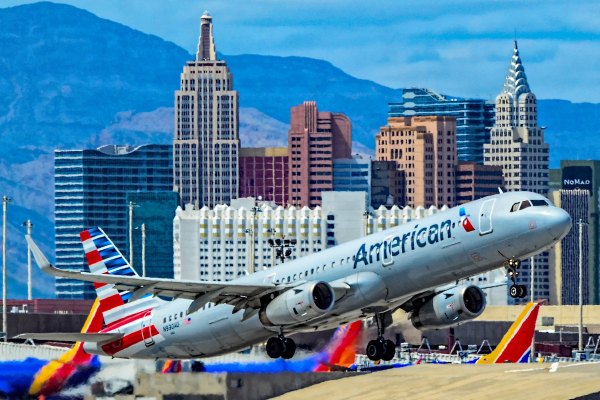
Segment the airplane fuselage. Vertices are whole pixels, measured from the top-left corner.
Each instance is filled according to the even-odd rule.
[[[324,315],[304,322],[282,326],[268,326],[257,314],[243,320],[244,310],[233,312],[233,306],[208,304],[196,312],[186,315],[191,300],[177,299],[170,301],[161,301],[159,305],[144,312],[143,316],[109,331],[123,333],[138,332],[142,340],[125,340],[102,346],[95,343],[85,343],[86,352],[134,358],[191,358],[212,356],[230,352],[258,343],[277,333],[291,334],[302,331],[324,330],[380,312],[396,309],[415,295],[467,277],[500,267],[509,258],[525,258],[546,250],[564,237],[570,226],[570,219],[564,210],[547,204],[541,205],[545,198],[530,192],[510,192],[484,198],[368,236],[240,278],[235,281],[247,283],[274,283],[280,285],[302,284],[302,282],[328,282],[333,288],[348,287],[335,302],[332,310]],[[538,205],[520,208],[516,204],[526,200],[535,200]]]

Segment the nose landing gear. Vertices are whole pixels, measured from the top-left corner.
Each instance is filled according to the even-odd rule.
[[[517,270],[521,265],[521,260],[512,258],[506,261],[505,266],[508,276],[511,280],[512,284],[509,289],[509,293],[512,298],[525,298],[527,295],[527,290],[526,285],[516,284],[516,280],[519,274]]]
[[[369,359],[373,361],[377,361],[381,360],[388,361],[392,360],[395,355],[396,346],[394,342],[388,339],[386,340],[384,336],[385,330],[384,320],[385,314],[375,313],[375,320],[377,324],[378,335],[377,339],[369,341],[366,348],[366,354]]]

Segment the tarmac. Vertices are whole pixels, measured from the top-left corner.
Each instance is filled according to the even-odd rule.
[[[390,399],[458,399],[462,400],[471,399],[572,399],[580,397],[599,399],[600,395],[586,396],[600,392],[600,362],[566,363],[476,365],[418,365],[375,372],[369,374],[320,383],[303,389],[290,392],[275,399],[284,400],[325,399],[358,399],[363,400]]]

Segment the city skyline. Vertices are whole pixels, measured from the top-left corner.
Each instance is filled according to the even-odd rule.
[[[219,20],[214,32],[219,38],[218,48],[225,54],[256,54],[286,56],[303,56],[327,60],[354,76],[392,87],[428,87],[445,94],[493,100],[500,88],[495,77],[504,74],[512,40],[518,38],[539,99],[562,98],[577,102],[600,102],[600,95],[591,89],[600,82],[594,68],[600,61],[600,32],[593,17],[600,9],[600,4],[582,0],[567,7],[561,1],[509,2],[496,3],[464,0],[456,3],[421,2],[409,1],[398,7],[391,1],[378,2],[366,8],[360,1],[348,1],[340,8],[340,1],[276,2],[244,2],[237,0],[225,3],[212,0],[184,6],[171,0],[146,2],[142,10],[134,0],[119,1],[113,0],[91,3],[81,0],[66,0],[60,2],[83,8],[101,17],[121,23],[180,45],[192,54],[196,52],[197,36],[189,34],[197,31],[198,17],[206,9]],[[9,6],[32,3],[25,0],[5,0],[4,5]]]

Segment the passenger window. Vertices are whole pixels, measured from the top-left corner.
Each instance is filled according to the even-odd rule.
[[[519,207],[521,203],[519,202],[513,204],[510,211],[513,212],[520,210],[519,209]]]
[[[173,321],[172,320],[172,316],[169,316],[169,322]]]
[[[297,277],[297,274],[294,274],[293,277],[294,282],[295,281]]]
[[[309,276],[308,275],[308,271],[305,271],[305,277]]]
[[[183,312],[180,312],[180,318],[184,317],[183,316]]]
[[[290,280],[290,276],[287,277],[287,281],[289,284]]]
[[[165,317],[164,316],[163,323],[166,323],[167,322],[167,318]]]
[[[314,274],[314,269],[311,269],[311,275]]]
[[[174,315],[174,320],[177,320],[177,314]]]
[[[526,200],[521,203],[520,210],[522,210],[531,206],[531,203],[527,200]]]
[[[320,268],[321,267],[317,267],[316,270],[317,274],[319,272]]]

